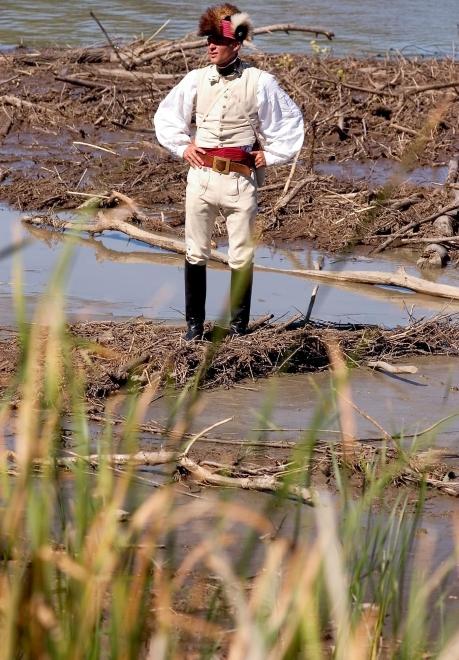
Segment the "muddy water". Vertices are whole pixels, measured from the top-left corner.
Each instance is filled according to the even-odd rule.
[[[405,432],[405,447],[413,442],[411,435],[435,424],[439,419],[455,415],[423,438],[423,448],[443,448],[448,450],[447,462],[459,476],[459,360],[421,358],[416,361],[420,373],[407,377],[394,377],[364,369],[355,370],[350,374],[353,401],[366,416],[355,414],[356,431],[359,438],[376,438],[382,435],[369,418],[373,418],[389,432]],[[257,383],[246,382],[242,387],[232,389],[230,397],[227,391],[204,392],[201,399],[204,407],[192,430],[198,431],[232,415],[234,420],[207,434],[229,442],[251,440],[276,443],[285,440],[295,441],[311,426],[315,409],[322,398],[329,398],[330,380],[328,373],[309,375],[285,375]],[[407,580],[419,568],[428,572],[428,566],[437,567],[454,552],[454,522],[459,515],[459,503],[457,499],[429,491],[408,569]],[[247,505],[250,509],[266,513],[280,535],[289,538],[294,534],[296,506],[287,503],[280,509],[270,508],[271,496],[258,493],[226,491],[225,498]],[[193,451],[203,451],[208,459],[223,462],[234,460],[235,454],[256,466],[265,455],[275,456],[274,449],[260,448],[240,448],[239,452],[231,445],[201,442]],[[442,586],[445,597],[444,610],[449,618],[459,616],[459,583],[456,574],[451,574]],[[184,552],[204,536],[212,535],[212,524],[204,521],[195,526],[194,522],[181,531]],[[307,536],[315,527],[315,512],[307,507],[302,507],[300,526]],[[324,440],[336,441],[337,420],[330,416],[317,435]],[[369,524],[389,511],[399,491],[388,489],[387,499],[369,520]],[[149,409],[149,418],[162,421],[166,419],[168,406],[162,398]],[[160,475],[146,472],[141,475],[147,482],[134,493],[133,505],[148,493],[148,479],[158,480]],[[233,558],[239,557],[241,529],[234,529],[235,541],[229,552]],[[211,497],[211,491],[204,489],[192,489],[184,496],[185,502],[189,496]],[[433,626],[438,632],[439,611],[431,613]],[[412,506],[417,500],[417,491],[412,489],[410,499]],[[152,440],[145,438],[145,448],[152,448]],[[261,551],[257,556],[255,564],[259,561]]]
[[[364,3],[354,0],[309,0],[306,4],[300,0],[267,3],[260,0],[252,0],[249,6],[241,4],[241,9],[249,9],[256,25],[291,22],[306,25],[321,26],[336,33],[336,38],[333,42],[333,51],[338,54],[360,51],[375,53],[394,49],[436,56],[454,53],[458,40],[459,9],[456,0],[446,0],[436,3],[425,0],[368,0]],[[2,0],[0,16],[0,45],[15,44],[23,40],[27,43],[89,44],[104,41],[101,31],[89,14],[91,9],[96,13],[112,36],[127,39],[140,34],[151,35],[169,19],[163,33],[166,38],[174,38],[196,30],[197,17],[209,4],[208,0],[185,0],[179,3],[161,1],[153,3],[142,0],[110,0],[102,5],[95,0],[82,0],[77,3],[57,3],[52,0]],[[270,50],[311,53],[311,35],[275,34],[268,37],[258,37],[255,44],[260,48]],[[330,43],[320,40],[321,46],[328,47]]]
[[[315,165],[315,171],[320,174],[335,177],[340,180],[351,181],[365,180],[369,187],[384,185],[389,181],[406,182],[424,187],[431,187],[435,185],[443,185],[447,179],[448,168],[446,164],[442,164],[436,167],[419,167],[409,171],[404,170],[399,164],[387,159],[382,159],[374,161],[352,161],[320,163]]]
[[[149,248],[114,231],[97,239],[79,238],[75,246],[73,264],[67,288],[66,311],[70,319],[104,319],[140,316],[163,319],[172,322],[183,322],[183,257]],[[366,286],[333,286],[321,284],[312,316],[323,320],[374,323],[390,326],[406,323],[411,310],[418,317],[443,311],[459,311],[459,303],[451,304],[406,292]],[[30,318],[40,294],[44,291],[62,247],[63,236],[25,228],[19,223],[19,213],[2,209],[0,213],[0,246],[9,245],[14,230],[31,241],[21,252],[24,274],[24,289],[28,313]],[[256,316],[272,313],[278,318],[287,317],[307,308],[314,285],[313,281],[281,274],[258,272],[255,278],[252,313]],[[259,247],[255,260],[260,264],[284,268],[311,268],[319,253],[303,245],[281,250]],[[408,264],[415,258],[406,251],[402,257],[376,261],[360,257],[325,256],[325,268],[337,270],[349,269],[394,270],[402,263],[407,263],[409,272],[420,275],[416,267]],[[209,319],[219,319],[224,307],[229,283],[228,271],[212,267],[209,274],[207,313]],[[0,259],[0,316],[2,325],[14,324],[12,274],[13,258]],[[430,275],[440,281],[459,285],[459,274],[454,268],[448,268],[443,272]]]
[[[429,432],[419,437],[417,442],[424,448],[433,447],[447,450],[447,461],[459,475],[459,358],[423,357],[414,359],[407,359],[401,362],[418,366],[418,374],[390,375],[365,368],[350,370],[352,401],[364,414],[355,413],[356,436],[366,443],[382,437],[381,427],[391,434],[401,433],[406,446],[411,445],[414,436],[436,424],[440,420],[445,420]],[[264,381],[246,382],[231,389],[231,397],[226,389],[204,392],[201,397],[203,409],[192,430],[200,430],[230,416],[232,420],[214,432],[221,438],[244,440],[255,438],[264,442],[295,441],[311,428],[317,406],[325,401],[331,402],[329,372],[310,374],[283,375]],[[316,436],[325,441],[335,442],[338,436],[338,421],[330,411]],[[150,410],[151,417],[163,421],[167,415],[167,401],[160,399]]]

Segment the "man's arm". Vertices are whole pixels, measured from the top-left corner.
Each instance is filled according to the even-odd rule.
[[[267,166],[284,163],[292,159],[302,146],[304,138],[304,125],[302,113],[298,107],[283,89],[279,85],[275,77],[270,74],[263,72],[260,76],[257,92],[258,106],[258,113],[260,124],[260,131],[265,141],[262,146]]]
[[[159,105],[153,120],[157,138],[160,144],[180,159],[184,157],[184,153],[192,143],[191,134],[191,121],[194,101],[196,96],[198,71],[194,70],[188,73],[168,94]]]

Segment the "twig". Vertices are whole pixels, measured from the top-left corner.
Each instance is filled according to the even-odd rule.
[[[314,175],[311,175],[299,181],[290,192],[286,196],[282,196],[279,200],[275,205],[273,210],[276,212],[289,204],[305,185],[314,181],[318,178]]]
[[[91,199],[95,198],[100,199],[105,199],[109,200],[111,196],[95,193],[86,193],[78,191],[66,191],[66,194],[74,196],[80,196],[85,197]]]
[[[419,135],[419,132],[413,129],[392,122],[391,121],[390,126],[396,129],[397,131],[405,133],[409,135],[416,137]]]
[[[59,81],[75,85],[76,86],[80,86],[95,89],[107,89],[107,83],[98,83],[93,81],[85,80],[79,78],[63,76],[64,75],[56,75],[55,79]]]
[[[274,318],[274,314],[270,313],[270,314],[264,316],[250,323],[248,327],[248,333],[253,333],[257,331],[257,330],[261,328]]]
[[[114,155],[118,156],[117,152],[111,149],[90,143],[88,143],[80,141],[74,141],[71,143],[77,146],[83,146],[97,150],[103,151],[111,154]]]
[[[317,76],[311,75],[310,77],[315,80],[326,83],[331,84],[353,90],[376,95],[381,95],[399,98],[399,94],[385,90],[368,88],[343,82],[344,81],[339,80],[335,80],[323,78]]]
[[[126,68],[125,62],[119,53],[119,50],[115,43],[114,43],[102,24],[92,10],[89,11],[90,15],[97,24],[106,38],[116,57],[120,63],[123,68]]]
[[[319,285],[315,285],[311,295],[308,308],[304,318],[304,322],[306,325],[309,321],[316,299]],[[315,266],[315,270],[322,270],[323,266],[323,257]]]
[[[225,419],[211,425],[192,437],[185,446],[183,450],[183,456],[187,456],[191,448],[194,444],[198,440],[212,430],[221,426],[225,424],[234,419],[234,417],[229,417]]]
[[[428,91],[435,90],[439,90],[454,87],[459,87],[459,80],[455,80],[457,81],[434,83],[422,86],[414,86],[408,87],[402,90],[404,95],[409,96]]]
[[[301,152],[301,147],[296,154],[293,160],[290,172],[285,184],[284,188],[282,192],[282,196],[283,198],[286,194],[288,190],[296,169],[299,156]]]

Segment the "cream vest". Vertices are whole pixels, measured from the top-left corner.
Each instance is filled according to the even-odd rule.
[[[241,74],[228,80],[218,75],[213,65],[206,67],[200,71],[197,88],[196,115],[196,124],[197,128],[195,139],[197,145],[206,148],[253,145],[257,137],[259,124],[257,102],[257,89],[261,70],[243,63],[241,67]]]

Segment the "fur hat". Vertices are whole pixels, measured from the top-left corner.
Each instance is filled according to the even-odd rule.
[[[228,3],[220,5],[216,5],[208,8],[201,17],[199,23],[199,36],[211,36],[224,37],[235,40],[241,43],[246,40],[250,40],[253,32],[253,27],[249,14],[240,12],[237,7]]]

